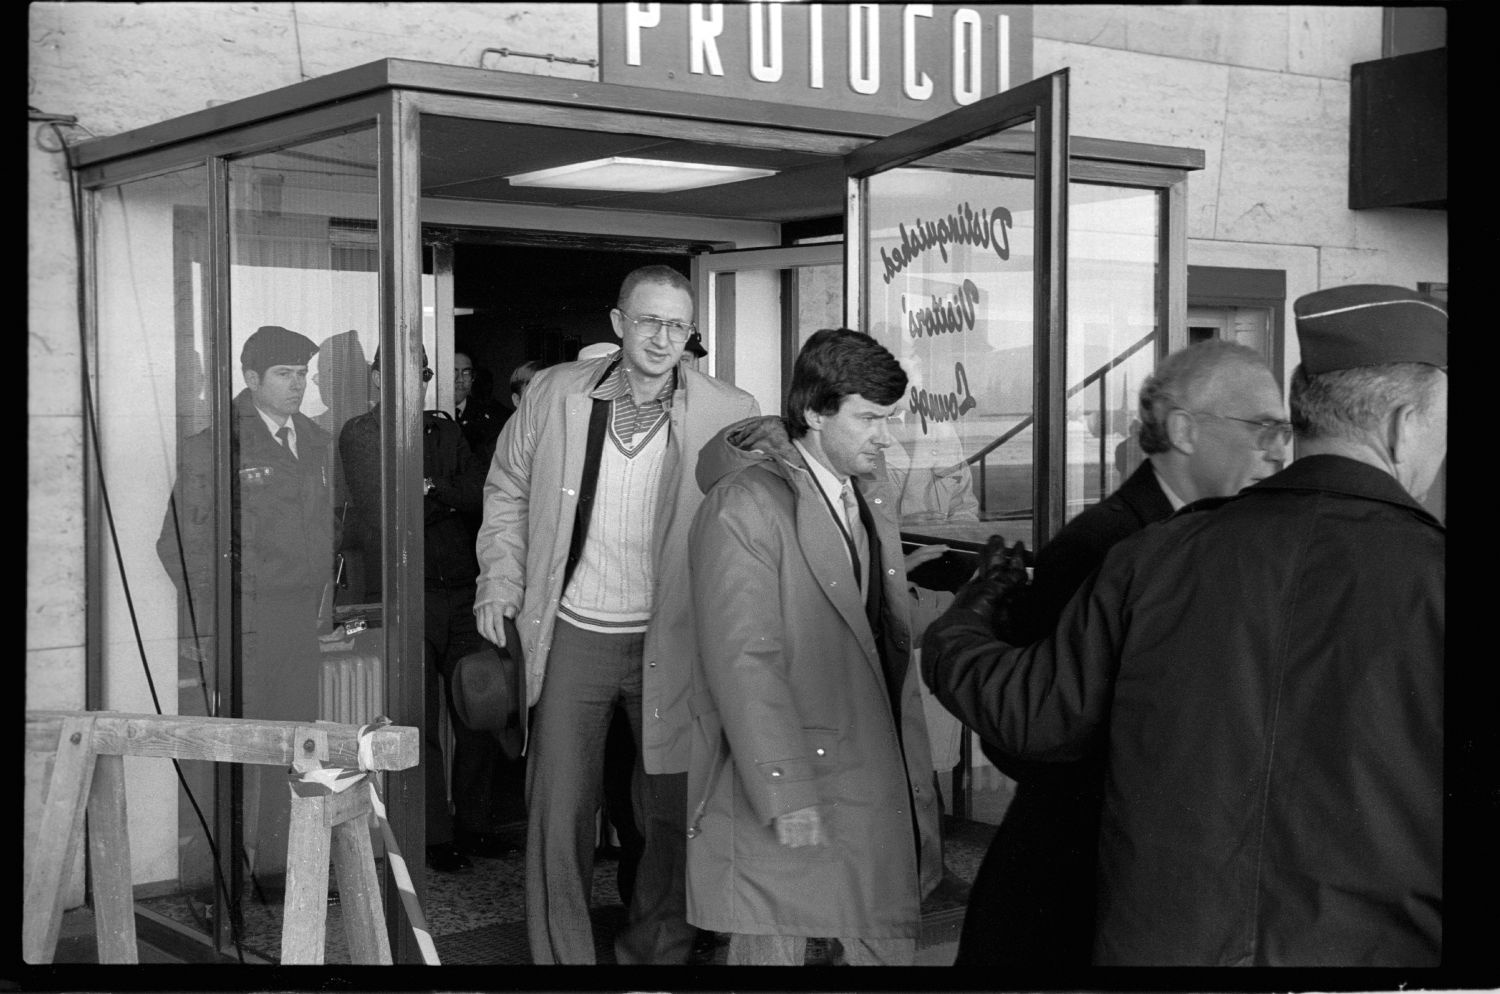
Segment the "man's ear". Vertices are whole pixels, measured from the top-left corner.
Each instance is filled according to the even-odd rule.
[[[616,336],[623,341],[625,321],[622,313],[617,306],[611,309],[610,314],[611,325]]]
[[[1394,466],[1410,461],[1414,453],[1414,447],[1420,444],[1421,426],[1421,416],[1415,405],[1403,404],[1396,408],[1387,419],[1385,442]]]
[[[1188,412],[1180,409],[1175,409],[1167,412],[1166,428],[1169,441],[1173,448],[1188,454],[1194,451],[1196,444],[1196,422]]]
[[[243,370],[243,376],[247,385],[252,391],[259,388],[261,381],[261,376],[257,371],[247,368]]]
[[[809,430],[814,430],[821,431],[825,416],[808,407],[803,413],[805,422],[808,426]]]

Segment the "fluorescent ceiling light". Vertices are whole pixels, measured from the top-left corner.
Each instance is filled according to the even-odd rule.
[[[775,175],[777,170],[615,156],[508,176],[511,185],[627,192],[674,192]]]

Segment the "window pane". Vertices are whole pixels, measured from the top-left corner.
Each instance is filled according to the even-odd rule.
[[[1144,458],[1136,439],[1137,392],[1144,378],[1154,369],[1161,313],[1156,291],[1160,249],[1158,191],[1075,183],[1070,186],[1068,306],[1066,519],[1073,517],[1117,488]]]
[[[1032,542],[1033,304],[1034,180],[941,170],[902,168],[875,175],[868,182],[867,330],[898,357],[910,380],[908,395],[899,406],[892,430],[896,443],[887,450],[887,463],[900,494],[901,523],[938,537],[983,541],[996,527],[979,521],[1004,521],[1006,539]]]
[[[214,628],[218,594],[212,568],[202,569],[178,537],[203,536],[212,550],[214,510],[211,488],[191,507],[175,507],[171,497],[184,449],[210,426],[210,321],[206,310],[207,200],[205,172],[201,167],[108,189],[96,195],[97,395],[100,483],[109,500],[113,534],[95,540],[104,557],[99,595],[104,710],[201,716],[216,713]],[[128,758],[126,768],[132,878],[147,907],[190,929],[211,933],[213,867],[207,835],[169,762]],[[187,787],[211,828],[214,824],[214,766],[204,763],[182,763]],[[110,536],[119,542],[120,560],[115,560]]]
[[[334,625],[353,613],[374,626],[379,620],[381,435],[378,414],[369,411],[380,395],[369,368],[379,341],[377,140],[373,130],[364,130],[232,161],[229,168],[230,304],[235,462],[232,479],[237,623],[237,716],[300,721],[364,721],[379,713],[383,668],[378,631],[350,639]],[[243,908],[248,927],[270,912],[280,921],[275,901],[285,872],[289,802],[283,769],[246,768],[240,793],[246,873]],[[280,940],[271,932],[272,947],[257,951],[275,956]]]

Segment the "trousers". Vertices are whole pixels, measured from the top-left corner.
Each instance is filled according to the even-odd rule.
[[[532,713],[527,771],[527,838],[526,865],[528,938],[533,964],[594,964],[597,960],[590,917],[597,814],[603,795],[604,749],[612,712],[618,704],[626,712],[636,753],[631,788],[636,824],[645,838],[630,904],[628,925],[615,942],[615,956],[620,963],[685,963],[697,930],[687,923],[685,903],[686,774],[646,775],[640,753],[643,634],[601,634],[557,621],[543,689]]]

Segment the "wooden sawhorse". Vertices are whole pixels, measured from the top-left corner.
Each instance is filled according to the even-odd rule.
[[[31,964],[50,964],[58,941],[67,871],[74,863],[86,817],[100,963],[138,963],[126,811],[124,756],[137,756],[289,767],[297,759],[343,768],[358,768],[359,726],[245,719],[175,717],[107,712],[27,711],[27,751],[57,754],[42,803],[40,830],[26,861],[22,958]],[[329,859],[331,853],[338,877],[346,934],[355,964],[392,963],[370,837],[370,787],[362,781],[339,794],[292,797],[281,962],[287,964],[322,963],[324,953]],[[384,726],[370,733],[370,770],[404,770],[418,765],[418,729],[408,726]]]

